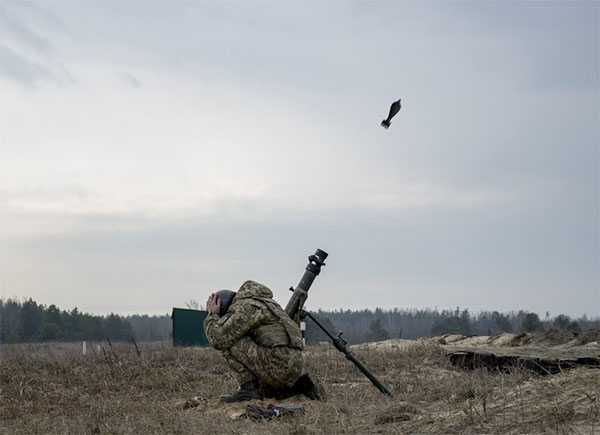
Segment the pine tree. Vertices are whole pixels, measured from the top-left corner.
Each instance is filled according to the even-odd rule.
[[[536,313],[527,313],[524,318],[521,324],[521,329],[526,332],[533,332],[538,331],[544,329],[541,321]]]
[[[381,319],[377,318],[371,323],[369,328],[370,330],[367,336],[367,341],[380,341],[387,340],[389,337],[388,331],[383,328],[382,324]]]

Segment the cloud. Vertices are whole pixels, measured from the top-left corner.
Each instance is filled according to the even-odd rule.
[[[38,62],[34,60],[29,60],[5,45],[0,44],[0,75],[17,82],[29,88],[37,84],[41,81],[46,81],[61,84],[71,84],[75,83],[75,79],[67,69],[61,63],[54,61],[46,61]]]
[[[355,308],[385,301],[388,306],[459,305],[496,309],[523,308],[557,311],[565,291],[577,293],[569,309],[576,314],[593,305],[598,286],[598,44],[597,5],[474,3],[348,3],[237,5],[210,3],[57,3],[43,3],[50,10],[9,5],[9,14],[21,27],[10,24],[2,35],[3,80],[2,84],[0,163],[3,253],[11,288],[34,295],[46,289],[57,297],[101,300],[106,293],[142,311],[153,311],[144,295],[152,293],[152,305],[162,307],[164,294],[188,301],[198,289],[237,286],[242,279],[274,280],[274,288],[287,289],[298,270],[285,256],[290,249],[302,259],[316,247],[332,250],[331,262],[314,303],[328,308],[340,303]],[[402,97],[403,107],[389,132],[378,127],[392,100]],[[72,72],[78,86],[54,85]],[[12,82],[35,84],[35,93]]]
[[[125,305],[139,312],[162,312],[193,297],[199,299],[215,288],[235,288],[246,279],[257,279],[272,287],[279,301],[288,300],[287,288],[301,276],[307,256],[318,247],[330,252],[328,264],[311,293],[309,307],[335,308],[455,306],[504,310],[523,309],[580,315],[584,312],[598,316],[594,259],[597,251],[592,242],[580,243],[587,236],[572,230],[557,237],[554,230],[563,218],[541,221],[535,217],[514,219],[510,210],[497,206],[485,209],[425,211],[413,210],[404,214],[349,209],[334,216],[324,214],[296,220],[284,218],[269,221],[182,219],[142,219],[138,216],[95,217],[106,220],[94,229],[88,224],[85,229],[13,239],[3,238],[4,250],[12,255],[3,257],[3,288],[31,289],[30,295],[47,297],[37,282],[59,287],[61,292],[53,292],[54,303],[73,301],[89,310],[94,309],[90,302],[100,297],[117,300],[114,311]],[[568,304],[560,297],[566,290],[571,296]]]
[[[26,25],[20,20],[14,17],[8,10],[9,9],[8,5],[3,5],[0,11],[0,24],[3,28],[2,35],[3,39],[7,38],[26,49],[30,49],[42,55],[48,55],[54,52],[54,47],[47,37],[41,35]]]
[[[122,77],[125,82],[131,85],[131,86],[135,88],[139,88],[141,85],[140,81],[132,74],[128,72],[122,74]]]
[[[4,76],[26,85],[31,85],[43,73],[39,66],[33,66],[22,57],[9,48],[4,45],[0,45],[0,73]]]
[[[0,73],[4,76],[27,86],[46,80],[50,82],[62,84],[74,83],[75,79],[60,59],[60,54],[52,41],[54,31],[59,30],[64,33],[65,29],[60,20],[53,14],[39,7],[34,3],[5,3],[0,6],[0,21],[2,46],[0,48]]]

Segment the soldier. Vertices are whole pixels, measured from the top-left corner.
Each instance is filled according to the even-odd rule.
[[[235,373],[240,385],[239,390],[231,394],[220,396],[220,402],[237,402],[264,398],[265,391],[289,392],[288,396],[297,393],[303,393],[312,398],[319,398],[316,388],[307,375],[303,375],[302,336],[298,326],[272,298],[273,294],[266,286],[254,281],[245,281],[237,293],[229,290],[221,290],[210,295],[207,302],[208,315],[204,322],[204,329],[209,343],[222,354],[229,368]]]

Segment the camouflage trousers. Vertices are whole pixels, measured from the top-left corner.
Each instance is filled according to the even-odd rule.
[[[256,379],[262,383],[277,388],[286,388],[293,385],[302,373],[303,365],[302,351],[284,346],[278,346],[271,348],[260,346],[249,337],[245,335],[228,350],[221,352],[228,366],[235,374],[240,384]]]

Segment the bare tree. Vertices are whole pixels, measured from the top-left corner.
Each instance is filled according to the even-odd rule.
[[[191,300],[185,302],[185,306],[189,309],[199,310],[203,310],[205,309],[203,304],[200,304],[197,300],[193,299],[189,299]]]

